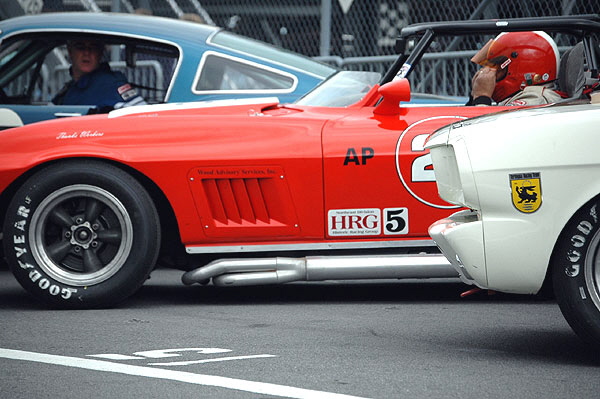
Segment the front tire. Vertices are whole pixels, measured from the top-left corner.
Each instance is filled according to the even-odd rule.
[[[552,260],[552,274],[555,295],[561,310],[568,323],[577,334],[586,342],[597,349],[600,349],[600,213],[600,199],[594,199],[588,203],[577,212],[566,225],[557,243]]]
[[[77,160],[52,165],[31,176],[17,191],[7,210],[4,228],[4,249],[10,269],[24,288],[50,306],[64,308],[92,308],[112,306],[128,297],[140,288],[154,267],[160,246],[160,228],[158,214],[150,197],[141,184],[130,175],[115,166],[92,160]]]

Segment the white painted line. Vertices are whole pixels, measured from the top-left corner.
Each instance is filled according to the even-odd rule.
[[[55,355],[23,351],[0,348],[0,358],[19,360],[99,371],[184,382],[198,385],[213,386],[261,394],[300,399],[366,399],[359,397],[341,394],[298,388],[288,386],[237,379],[232,378],[176,371],[167,369],[127,365],[100,360]]]
[[[93,355],[87,355],[87,356],[100,358],[112,360],[137,360],[144,359],[146,358],[140,357],[132,356],[117,354],[95,354]]]
[[[167,366],[182,366],[196,364],[215,362],[234,360],[252,359],[257,358],[262,358],[277,357],[276,355],[264,354],[256,355],[236,356],[217,358],[201,360],[189,361],[172,362],[164,363],[148,363],[148,365]]]

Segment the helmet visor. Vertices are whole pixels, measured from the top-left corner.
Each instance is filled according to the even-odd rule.
[[[476,64],[483,66],[491,67],[497,69],[503,69],[507,67],[510,63],[510,59],[506,56],[497,56],[493,58],[489,59],[489,51],[490,47],[495,43],[495,39],[490,39],[471,59],[470,61]]]
[[[497,74],[496,81],[502,80],[507,74],[507,70],[508,66],[511,62],[510,58],[506,56],[497,56],[493,58],[489,59],[488,56],[489,50],[495,41],[494,39],[490,39],[471,59],[471,62],[473,62],[484,67],[488,67],[497,70]]]
[[[494,41],[494,39],[490,39],[471,59],[470,61],[476,64],[487,66],[482,64],[487,61],[488,53],[490,48]]]

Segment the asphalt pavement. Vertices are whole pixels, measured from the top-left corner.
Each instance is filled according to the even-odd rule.
[[[179,271],[157,270],[138,294],[117,308],[104,310],[64,311],[46,309],[21,289],[7,270],[0,270],[0,391],[5,398],[116,398],[120,397],[139,398],[437,398],[596,398],[600,389],[600,357],[581,343],[568,326],[553,300],[527,296],[479,293],[461,300],[459,294],[468,288],[455,280],[297,283],[279,286],[247,287],[182,286]]]

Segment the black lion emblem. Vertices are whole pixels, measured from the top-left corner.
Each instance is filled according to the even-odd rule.
[[[520,200],[518,203],[523,203],[523,202],[527,203],[536,202],[538,194],[534,192],[529,193],[537,186],[524,186],[520,188],[518,187],[515,188]]]

